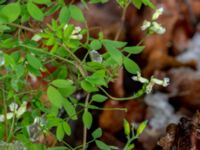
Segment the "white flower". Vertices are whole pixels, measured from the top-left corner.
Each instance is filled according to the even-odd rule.
[[[152,82],[149,82],[147,86],[146,87],[145,93],[146,92],[148,94],[152,92],[153,86],[156,84]]]
[[[78,26],[76,27],[75,28],[72,33],[73,34],[78,34],[81,30],[82,29]]]
[[[26,112],[26,108],[27,102],[23,102],[21,106],[19,108],[16,113],[16,117],[18,118],[23,114]]]
[[[17,107],[18,109],[18,105],[15,103],[11,103],[9,106],[9,108],[11,112],[8,112],[6,115],[6,119],[9,120],[15,116],[17,117],[15,118],[20,118],[22,114],[24,114],[26,110],[26,108],[27,102],[23,102],[21,106],[20,106],[18,110]],[[0,122],[3,122],[5,119],[5,117],[3,113],[1,116],[0,114]]]
[[[30,39],[37,42],[43,38],[38,34],[36,34]]]
[[[152,20],[154,20],[158,19],[160,15],[163,15],[161,14],[165,11],[164,10],[161,6],[161,8],[157,9],[152,16]]]
[[[151,22],[146,20],[143,22],[143,26],[142,24],[141,29],[143,31],[147,29],[151,26]]]
[[[84,37],[80,34],[76,35],[71,35],[70,38],[72,39],[76,39],[80,40]]]
[[[137,72],[137,76],[133,76],[132,78],[134,81],[138,81],[142,83],[148,83],[149,81],[149,80],[143,77],[141,77],[141,73],[139,72]]]
[[[89,52],[90,56],[92,61],[102,63],[103,59],[101,55],[95,50],[93,50]]]
[[[17,107],[18,109],[18,104],[17,104],[13,102],[13,104],[12,102],[9,106],[10,111],[12,111],[12,112],[16,111]]]
[[[71,35],[70,38],[73,39],[81,40],[83,37],[81,33],[80,35],[81,30],[82,29],[78,26],[73,29],[75,30],[73,30]],[[69,25],[67,23],[63,28],[64,30],[68,28]]]
[[[152,27],[151,25],[150,30],[156,33],[160,34],[164,34],[166,30],[165,28],[161,26],[162,25],[154,21],[153,23],[152,21]]]
[[[4,55],[2,51],[0,51],[0,67],[4,65],[5,63]]]
[[[161,86],[165,87],[169,85],[169,78],[165,78],[162,80],[152,77],[151,81],[149,81],[158,85],[163,85]]]
[[[138,71],[137,76],[133,76],[132,78],[134,81],[138,81],[142,83],[146,83],[147,85],[145,91],[145,93],[149,94],[149,92],[150,94],[153,88],[153,86],[157,84],[157,85],[161,85],[161,86],[165,87],[169,85],[169,78],[165,78],[162,80],[155,78],[152,76],[150,80],[150,81],[147,79],[143,77],[141,77],[141,73],[139,72]]]

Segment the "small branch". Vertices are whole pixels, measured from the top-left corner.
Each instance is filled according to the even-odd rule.
[[[117,32],[114,39],[116,42],[118,40],[120,35],[122,31],[123,26],[125,21],[127,9],[129,5],[129,4],[128,2],[127,6],[124,7],[122,13],[120,24],[119,30]]]
[[[26,30],[30,32],[35,33],[40,32],[40,30],[35,30],[31,28],[21,25],[13,23],[8,23],[8,25],[18,28]]]
[[[141,96],[145,93],[146,85],[143,85],[142,89],[141,89],[138,91],[132,96],[128,97],[124,97],[120,98],[114,97],[111,95],[105,90],[101,87],[98,88],[107,96],[111,99],[114,100],[119,101],[132,100]]]
[[[87,129],[85,125],[84,124],[83,131],[83,150],[87,149],[86,148],[87,138]],[[84,112],[88,111],[88,106],[90,95],[91,94],[87,94],[85,102],[85,107]]]
[[[6,142],[8,139],[8,129],[7,116],[7,107],[6,100],[6,96],[4,90],[5,92],[5,85],[3,82],[3,90],[1,90],[2,92],[3,101],[4,113],[4,131],[5,129],[4,136]]]
[[[85,77],[87,76],[87,72],[85,71],[83,65],[82,67],[82,63],[78,57],[72,52],[70,52],[72,51],[65,46],[66,45],[58,44],[65,49],[73,58],[77,63],[78,64],[77,67],[84,78]]]

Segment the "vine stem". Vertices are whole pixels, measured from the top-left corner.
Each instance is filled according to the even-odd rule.
[[[5,133],[4,131],[5,138],[4,136],[5,140],[6,141],[7,141],[8,135],[7,122],[7,108],[6,99],[5,90],[5,86],[4,85],[6,84],[3,83],[3,88],[2,92],[3,100],[4,114],[4,127]]]
[[[87,138],[87,129],[85,125],[84,124],[83,131],[83,150],[87,149],[86,148]],[[84,112],[88,111],[88,106],[90,95],[91,94],[87,94],[85,101],[85,107]]]
[[[18,28],[26,30],[30,32],[35,33],[40,32],[37,30],[35,30],[25,26],[13,23],[8,23],[8,25]]]
[[[121,18],[120,22],[120,26],[119,29],[116,34],[114,40],[117,41],[118,40],[120,35],[122,31],[123,26],[125,21],[127,9],[129,5],[129,2],[123,9]]]

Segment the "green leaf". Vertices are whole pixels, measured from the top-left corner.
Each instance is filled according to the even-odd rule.
[[[105,96],[100,94],[96,94],[92,96],[92,100],[96,102],[103,102],[108,98]]]
[[[90,93],[91,92],[99,91],[98,90],[98,88],[93,85],[89,82],[85,80],[81,81],[81,86],[85,91]]]
[[[78,7],[74,5],[70,5],[69,7],[71,16],[74,20],[82,22],[86,21],[85,20],[84,16],[81,10],[80,11],[80,7],[79,9]]]
[[[99,140],[95,140],[95,142],[97,146],[100,150],[111,150],[111,149],[108,145],[103,142]]]
[[[49,86],[47,90],[47,94],[48,98],[52,104],[54,106],[58,108],[60,108],[65,100],[65,99],[60,93],[57,89],[51,86]]]
[[[147,125],[148,121],[142,121],[144,122],[140,123],[139,128],[138,126],[137,131],[136,135],[138,136],[143,132]]]
[[[86,126],[86,128],[90,129],[92,124],[93,118],[91,113],[87,111],[84,111],[82,118],[84,126]]]
[[[102,4],[108,2],[108,0],[90,0],[90,2],[91,4],[102,3]]]
[[[59,88],[65,88],[72,85],[73,83],[73,81],[71,80],[58,79],[53,81],[52,80],[51,84]]]
[[[57,128],[56,133],[56,138],[59,140],[57,141],[62,141],[64,137],[64,132],[63,125],[60,123]]]
[[[21,12],[21,8],[19,3],[17,1],[16,3],[12,3],[8,4],[4,7],[2,9],[0,12],[0,14],[7,17],[8,21],[8,22],[12,22],[16,20],[19,16]]]
[[[48,150],[68,150],[67,147],[61,146],[57,147],[59,146],[50,148],[46,149]]]
[[[122,64],[122,54],[115,46],[115,45],[107,40],[104,40],[103,43],[106,48],[106,49],[112,58],[120,65]]]
[[[73,120],[77,120],[78,117],[77,116],[76,109],[75,108],[69,100],[65,100],[67,101],[64,101],[63,105],[65,110],[70,118]]]
[[[98,40],[93,40],[90,44],[90,48],[93,50],[98,50],[102,47],[102,43]]]
[[[51,0],[32,0],[34,3],[39,4],[45,4],[47,5],[51,4]]]
[[[124,120],[124,124],[123,122],[124,129],[124,133],[128,136],[130,135],[130,127],[129,123],[125,118]]]
[[[84,79],[93,85],[94,86],[103,86],[101,85],[107,86],[107,84],[104,78],[105,76],[105,70],[104,69],[100,70],[99,70],[94,73],[90,76]]]
[[[28,62],[32,68],[33,67],[35,69],[40,69],[42,66],[42,64],[40,60],[39,59],[32,55],[28,54],[26,57]]]
[[[70,125],[66,122],[64,122],[62,123],[63,127],[63,128],[66,134],[69,136],[71,135],[71,129]]]
[[[144,46],[133,46],[131,47],[125,47],[124,50],[125,51],[131,54],[138,54],[142,52],[144,48]]]
[[[154,4],[149,0],[142,0],[143,3],[148,6],[152,8],[153,9],[155,9],[156,8]]]
[[[44,14],[40,8],[36,5],[30,1],[29,1],[27,5],[27,9],[31,17],[34,17],[32,18],[38,21],[42,21],[44,17]]]
[[[101,128],[97,128],[94,132],[93,130],[92,136],[95,140],[96,139],[102,136],[102,129]]]
[[[70,17],[70,11],[68,7],[66,6],[62,7],[62,9],[60,11],[59,16],[59,20],[61,24],[65,24],[69,21]]]
[[[132,0],[133,5],[138,9],[140,9],[142,5],[142,0]]]
[[[124,57],[124,62],[123,63],[126,70],[130,73],[135,74],[140,71],[140,69],[138,65],[132,60],[126,57]]]
[[[134,143],[129,145],[127,150],[133,150],[135,146]]]

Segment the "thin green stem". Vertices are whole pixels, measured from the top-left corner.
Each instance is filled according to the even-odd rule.
[[[123,9],[121,19],[120,26],[115,36],[114,40],[117,41],[118,40],[120,35],[122,31],[123,26],[125,21],[127,9],[129,5],[129,2]]]
[[[34,50],[38,52],[40,52],[44,54],[48,55],[61,60],[70,64],[75,65],[74,62],[59,56],[45,51],[39,48],[34,47],[23,44],[20,44],[20,46],[25,48]]]
[[[13,23],[8,23],[8,25],[18,28],[29,31],[30,32],[34,33],[41,32],[39,30],[35,30],[31,28],[21,25]]]
[[[6,100],[6,96],[4,90],[5,92],[5,85],[3,82],[3,88],[1,89],[4,89],[0,91],[2,91],[3,100],[4,114],[4,130],[5,130],[4,134],[5,136],[4,137],[6,142],[8,138],[8,128],[7,115],[7,107]]]
[[[87,149],[86,148],[87,138],[87,129],[85,125],[84,124],[83,131],[83,150]],[[90,95],[91,94],[87,94],[85,101],[85,105],[84,112],[87,112],[88,110],[88,106]]]
[[[133,96],[127,97],[118,98],[111,95],[104,89],[101,87],[98,88],[107,96],[111,99],[114,100],[119,101],[132,100],[141,96],[145,93],[146,85],[144,84],[142,88],[143,89],[141,89],[134,94]]]
[[[83,77],[86,77],[87,76],[87,72],[85,71],[81,61],[80,60],[74,53],[63,44],[64,45],[60,44],[59,45],[65,49],[73,58],[77,63],[77,66],[79,70]]]

